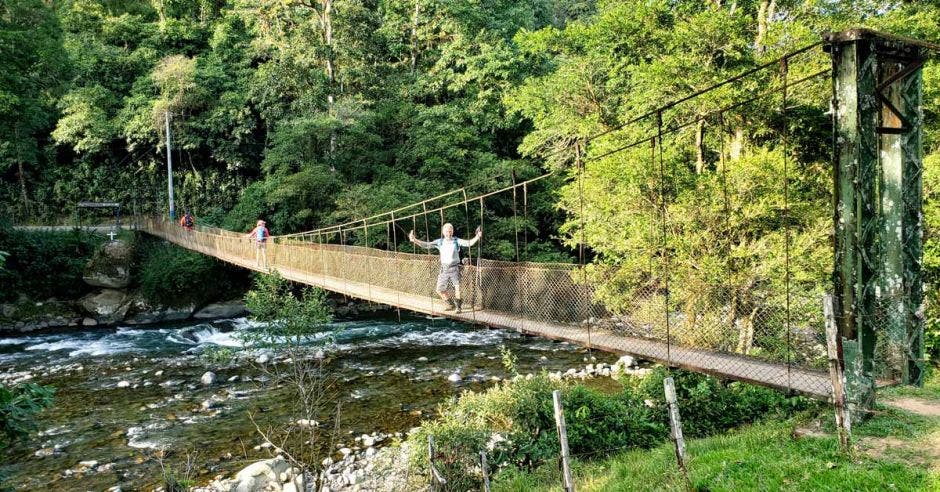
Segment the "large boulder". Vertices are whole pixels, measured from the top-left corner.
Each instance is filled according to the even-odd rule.
[[[111,289],[124,289],[130,284],[130,267],[132,256],[131,248],[125,241],[115,240],[104,244],[89,261],[84,270],[83,279],[89,285]]]
[[[241,301],[235,300],[232,301],[210,304],[196,312],[193,317],[197,319],[207,319],[230,318],[238,317],[247,313],[246,305]]]
[[[240,471],[235,476],[230,490],[233,492],[252,492],[264,490],[268,488],[272,488],[276,490],[281,490],[281,482],[279,477],[290,470],[288,462],[283,458],[279,456],[274,458],[253,463]]]
[[[165,322],[179,321],[189,319],[192,315],[195,309],[194,305],[179,307],[163,307],[153,306],[144,299],[138,298],[131,303],[131,307],[128,314],[124,320],[124,323],[131,325],[147,324]]]
[[[82,299],[80,303],[84,310],[90,314],[99,321],[103,323],[116,323],[124,319],[124,317],[130,305],[127,294],[122,291],[111,289],[104,289],[96,294],[90,294]]]

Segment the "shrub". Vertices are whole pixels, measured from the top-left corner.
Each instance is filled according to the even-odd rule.
[[[633,447],[650,448],[668,438],[669,429],[663,391],[663,378],[671,374],[661,366],[643,379],[625,378],[623,391],[609,394],[577,384],[551,380],[544,374],[525,380],[507,381],[480,393],[465,392],[457,399],[440,405],[438,420],[426,422],[411,438],[415,443],[415,449],[427,450],[427,435],[434,436],[436,447],[435,464],[448,481],[447,490],[465,490],[480,487],[479,452],[485,450],[493,470],[504,466],[531,469],[556,460],[559,454],[558,436],[555,427],[552,393],[554,389],[562,389],[570,454],[592,458]],[[707,435],[770,416],[786,415],[811,406],[810,399],[789,398],[777,391],[740,383],[726,383],[711,377],[684,371],[671,371],[676,382],[685,433],[691,437]],[[412,465],[427,473],[428,454],[424,451],[412,455]]]
[[[96,250],[104,241],[106,237],[90,232],[77,230],[48,232],[26,231],[15,230],[8,224],[0,223],[0,228],[8,232],[0,235],[0,250],[8,253],[4,268],[0,268],[0,285],[5,286],[0,291],[0,301],[12,301],[22,294],[31,299],[45,299],[53,297],[67,299],[79,298],[93,289],[82,281],[84,267]]]
[[[779,391],[743,383],[722,381],[713,377],[687,371],[675,370],[670,372],[661,365],[635,385],[641,399],[651,401],[655,410],[651,414],[664,425],[668,425],[668,419],[662,380],[670,375],[674,378],[683,426],[683,433],[690,437],[702,437],[765,418],[791,414],[809,408],[816,403],[804,397],[788,397]]]
[[[36,428],[35,416],[52,404],[54,392],[52,387],[39,385],[34,383],[26,383],[9,387],[0,384],[0,450],[6,447],[12,442],[25,436]]]
[[[161,306],[176,307],[194,304],[198,305],[218,300],[239,297],[247,285],[248,273],[210,257],[155,239],[142,237],[137,252],[136,268],[142,294],[150,302]]]

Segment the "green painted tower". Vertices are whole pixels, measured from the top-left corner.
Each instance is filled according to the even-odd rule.
[[[835,248],[834,283],[835,315],[841,338],[841,354],[845,372],[847,401],[851,412],[858,418],[873,404],[876,380],[885,379],[916,385],[922,384],[924,357],[923,333],[922,218],[922,82],[923,48],[915,41],[860,28],[823,36],[833,64],[833,147]]]

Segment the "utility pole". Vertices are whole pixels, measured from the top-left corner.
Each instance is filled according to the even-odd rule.
[[[165,114],[167,159],[168,181],[168,192],[169,216],[171,221],[175,220],[175,209],[174,200],[173,179],[172,156],[169,112],[166,110]]]

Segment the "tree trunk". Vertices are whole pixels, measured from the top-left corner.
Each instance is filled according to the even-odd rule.
[[[739,353],[747,355],[751,350],[753,346],[755,323],[755,319],[758,312],[759,308],[755,307],[750,314],[744,321],[743,326],[740,327],[737,351]]]
[[[326,72],[329,88],[328,97],[328,111],[330,116],[335,118],[335,79],[334,62],[332,20],[331,16],[332,12],[332,0],[323,0],[323,6],[322,19],[325,45],[327,49]],[[328,160],[331,172],[335,172],[335,156],[337,141],[336,129],[332,128],[330,138]]]
[[[745,143],[745,136],[744,129],[739,127],[734,129],[734,135],[732,139],[730,151],[730,159],[735,160],[740,159],[743,155]]]
[[[21,198],[23,204],[27,219],[31,218],[31,214],[30,207],[27,192],[24,167],[21,160],[17,162],[18,169],[18,179],[20,184]]]
[[[411,37],[411,68],[410,73],[413,78],[416,72],[417,46],[418,38],[417,32],[420,7],[419,0],[415,0],[412,22]]]
[[[755,50],[758,55],[762,55],[765,50],[764,43],[767,31],[767,15],[770,5],[770,0],[761,0],[758,8],[757,17],[757,30],[755,40]]]

